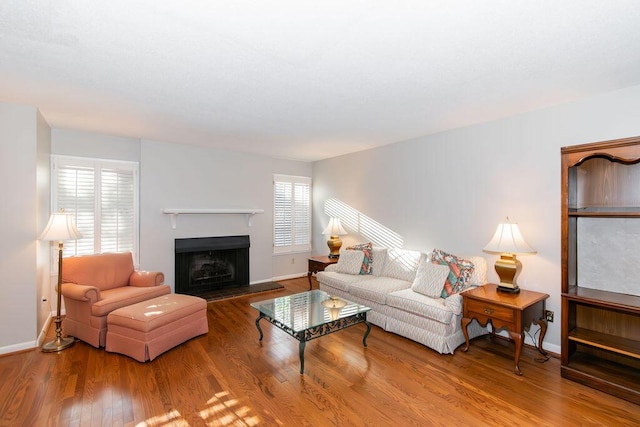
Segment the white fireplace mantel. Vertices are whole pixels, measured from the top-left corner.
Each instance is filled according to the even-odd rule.
[[[247,220],[247,224],[250,228],[252,217],[256,214],[264,214],[264,209],[242,208],[234,208],[212,209],[201,209],[179,208],[164,208],[161,212],[170,216],[172,229],[176,229],[177,225],[177,219],[178,215],[189,214],[242,214],[246,215]]]

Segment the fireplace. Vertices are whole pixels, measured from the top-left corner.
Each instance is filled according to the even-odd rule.
[[[249,286],[249,249],[250,245],[249,236],[230,236],[175,239],[175,292],[179,293],[205,297],[210,293],[229,288]]]

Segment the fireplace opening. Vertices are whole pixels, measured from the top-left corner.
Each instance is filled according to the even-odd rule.
[[[175,291],[179,293],[205,297],[209,294],[224,289],[249,286],[249,250],[250,246],[249,235],[244,236],[230,236],[175,239]]]

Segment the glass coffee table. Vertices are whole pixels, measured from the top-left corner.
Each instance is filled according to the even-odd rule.
[[[367,347],[366,340],[372,327],[365,319],[370,308],[341,298],[333,297],[325,292],[318,290],[314,290],[252,303],[252,307],[260,312],[255,322],[257,328],[259,332],[259,341],[263,339],[263,333],[258,322],[263,318],[299,341],[300,374],[304,374],[304,350],[307,341],[335,332],[363,322],[367,328],[363,338],[363,346]]]

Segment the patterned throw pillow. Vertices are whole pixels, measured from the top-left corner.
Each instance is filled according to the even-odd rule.
[[[373,263],[372,248],[372,244],[371,242],[365,243],[353,245],[346,248],[346,250],[358,250],[363,252],[364,256],[359,274],[363,275],[367,275],[371,274],[372,267]]]
[[[417,271],[416,276],[411,287],[413,291],[427,296],[433,298],[440,298],[444,284],[448,277],[450,270],[447,265],[434,264],[425,260],[420,263]]]
[[[470,286],[470,280],[474,270],[474,264],[470,261],[445,252],[438,249],[434,249],[431,256],[432,263],[436,264],[447,265],[450,270],[447,280],[446,280],[440,297],[445,298],[455,293],[458,293],[466,289]]]

